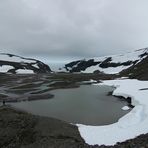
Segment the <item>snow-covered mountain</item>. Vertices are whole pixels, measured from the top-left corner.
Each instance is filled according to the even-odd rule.
[[[65,65],[65,67],[66,71],[71,72],[76,72],[93,73],[99,73],[101,72],[107,74],[117,74],[124,70],[126,70],[132,67],[137,65],[137,64],[141,62],[147,57],[148,57],[148,48],[143,48],[145,49],[140,49],[133,52],[129,52],[125,54],[100,57],[89,59],[85,59],[71,62]]]
[[[50,73],[51,71],[50,67],[42,62],[38,60],[29,58],[25,58],[20,56],[14,55],[12,54],[0,53],[0,73],[20,73],[18,74],[23,73],[23,74],[26,73]]]

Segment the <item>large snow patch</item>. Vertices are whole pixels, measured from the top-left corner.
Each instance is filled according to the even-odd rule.
[[[148,81],[142,81],[126,79],[124,80],[114,80],[104,81],[103,84],[105,85],[114,86],[117,88],[116,89],[113,93],[113,95],[120,96],[124,96],[126,99],[129,95],[132,99],[132,103],[135,107],[127,114],[121,118],[120,118],[118,122],[110,125],[100,126],[91,126],[83,125],[79,124],[77,125],[80,133],[85,142],[91,145],[96,145],[94,144],[103,145],[114,145],[118,142],[121,142],[134,138],[139,135],[148,133],[148,89],[142,90],[139,89],[148,88]]]

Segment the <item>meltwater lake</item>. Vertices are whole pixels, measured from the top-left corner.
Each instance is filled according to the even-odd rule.
[[[22,102],[12,103],[12,106],[26,111],[33,114],[43,116],[56,118],[71,123],[76,124],[76,123],[88,125],[105,125],[114,123],[118,121],[118,119],[128,113],[131,110],[125,111],[121,108],[128,104],[127,102],[115,97],[106,95],[110,92],[114,90],[114,88],[109,86],[87,85],[82,85],[78,88],[64,89],[59,89],[51,91],[49,92],[55,96],[51,99],[45,100],[40,99],[42,100],[32,101],[26,101]]]

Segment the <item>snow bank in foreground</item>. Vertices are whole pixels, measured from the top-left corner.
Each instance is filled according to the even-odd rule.
[[[79,131],[82,137],[85,141],[87,143],[91,145],[96,145],[94,144],[103,145],[114,145],[118,142],[122,142],[129,139],[134,138],[139,135],[148,133],[148,90],[139,90],[144,88],[148,88],[148,81],[142,81],[126,79],[124,80],[116,80],[104,81],[103,84],[105,85],[114,86],[118,88],[113,92],[113,95],[119,96],[123,96],[127,98],[128,96],[132,97],[132,105],[136,106],[127,114],[121,118],[120,118],[118,122],[110,125],[102,126],[89,126],[78,124]]]

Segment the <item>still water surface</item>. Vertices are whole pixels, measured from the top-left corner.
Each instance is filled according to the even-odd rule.
[[[111,96],[107,96],[108,92],[109,92],[115,89],[114,88],[107,86],[84,85],[81,85],[80,88],[64,89],[62,89],[51,91],[51,94],[53,94],[56,96],[54,98],[47,100],[29,101],[23,102],[13,103],[13,106],[24,110],[34,114],[43,116],[52,117],[66,121],[70,123],[76,123],[90,125],[105,125],[113,123],[117,121],[118,121],[118,119],[130,111],[123,111],[121,108],[126,105],[127,105],[127,102],[121,100],[115,97]]]

